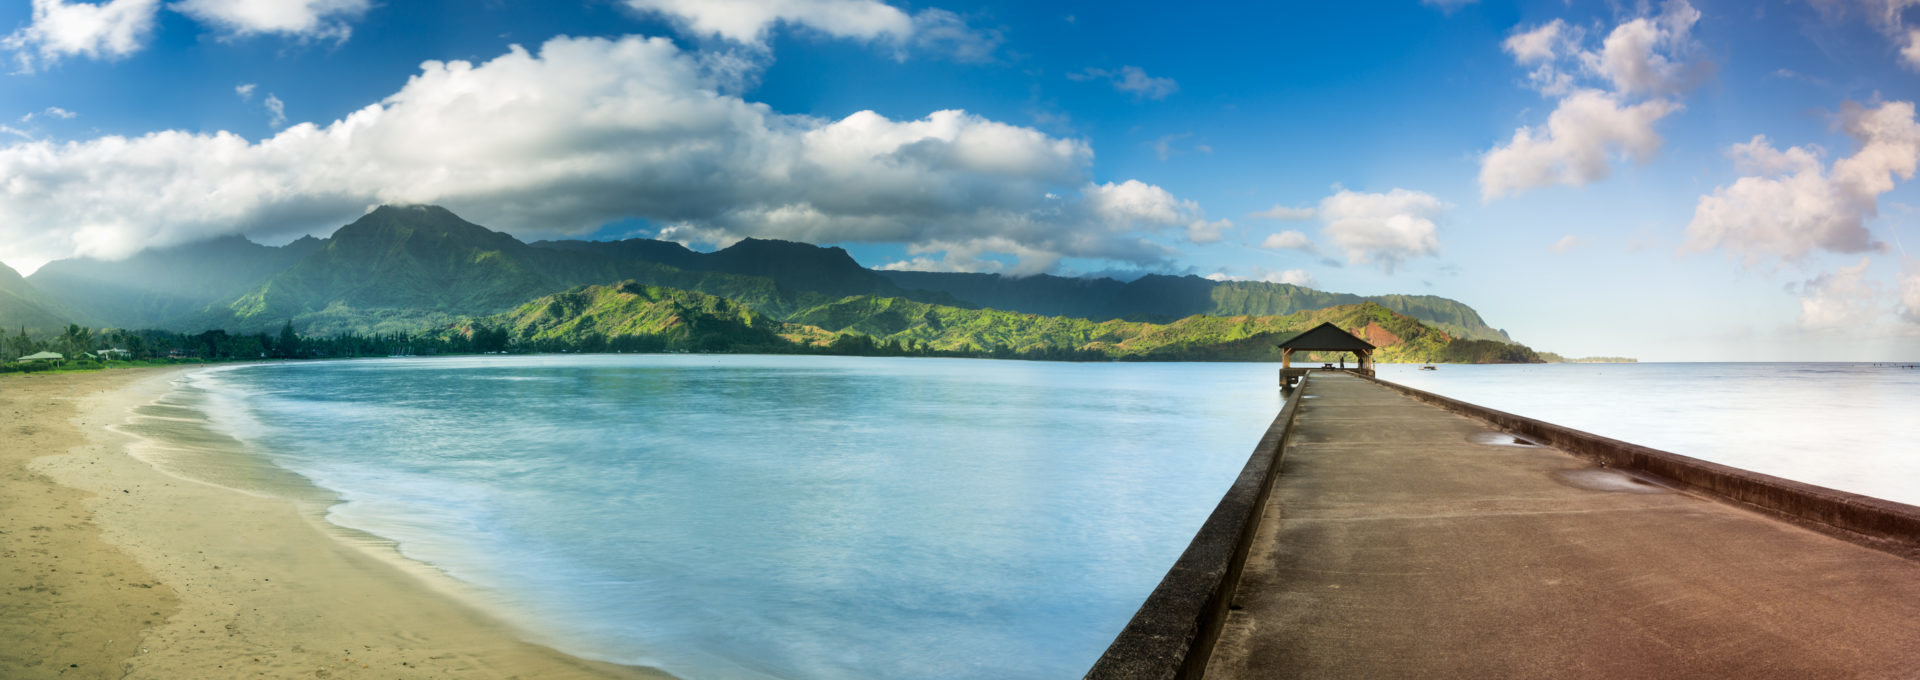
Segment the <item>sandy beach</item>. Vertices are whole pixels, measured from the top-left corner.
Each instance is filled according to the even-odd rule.
[[[186,369],[128,369],[73,374],[0,377],[0,678],[667,678],[657,671],[579,659],[527,641],[509,626],[450,594],[446,578],[398,557],[390,546],[348,535],[321,521],[312,499],[242,491],[169,474],[138,456],[147,442],[122,430],[135,409],[164,396]]]

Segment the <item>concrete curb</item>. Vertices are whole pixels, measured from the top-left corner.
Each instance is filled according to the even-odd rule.
[[[1121,633],[1084,677],[1088,680],[1163,680],[1201,677],[1223,624],[1263,510],[1281,466],[1284,441],[1307,381],[1303,377],[1255,448],[1246,465],[1186,549]]]
[[[1613,468],[1632,471],[1656,477],[1674,487],[1732,503],[1870,547],[1914,559],[1920,559],[1920,507],[1860,495],[1735,468],[1625,442],[1456,400],[1376,378],[1368,378],[1376,383],[1456,413],[1483,420],[1503,430]]]

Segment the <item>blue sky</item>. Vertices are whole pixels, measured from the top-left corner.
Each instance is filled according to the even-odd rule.
[[[61,256],[108,257],[235,232],[272,244],[338,227],[379,202],[433,202],[521,238],[663,236],[709,249],[750,235],[844,245],[866,266],[1027,273],[1155,272],[1292,282],[1341,292],[1437,294],[1462,300],[1530,346],[1571,355],[1631,355],[1647,360],[1920,360],[1920,262],[1906,254],[1920,200],[1909,178],[1920,158],[1920,125],[1913,120],[1920,56],[1920,0],[1615,3],[883,3],[876,0],[588,0],[463,2],[342,0],[37,0],[0,6],[7,71],[0,106],[0,260],[26,272]]]

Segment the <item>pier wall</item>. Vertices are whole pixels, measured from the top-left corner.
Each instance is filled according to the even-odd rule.
[[[1736,468],[1625,442],[1461,401],[1387,381],[1370,378],[1378,384],[1457,413],[1485,421],[1508,432],[1578,455],[1603,466],[1653,476],[1679,489],[1707,495],[1851,541],[1911,558],[1920,558],[1920,507],[1859,495]]]
[[[1200,678],[1225,619],[1263,511],[1281,466],[1284,443],[1303,390],[1291,389],[1281,410],[1256,447],[1245,466],[1187,548],[1120,634],[1084,678],[1088,680],[1162,680]]]

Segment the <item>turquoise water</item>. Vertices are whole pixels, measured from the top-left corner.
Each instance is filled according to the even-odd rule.
[[[1649,363],[1643,364],[1444,365],[1432,372],[1405,365],[1379,367],[1378,377],[1461,400],[1679,454],[1823,486],[1920,506],[1920,369],[1911,364],[1828,363]]]
[[[686,678],[1077,678],[1091,665],[1180,553],[1247,458],[1279,406],[1273,366],[1265,364],[1079,364],[962,360],[688,355],[589,355],[376,360],[255,365],[194,375],[219,423],[273,461],[340,495],[327,520],[395,541],[401,553],[473,585],[488,606],[562,651],[601,660],[658,667]]]

